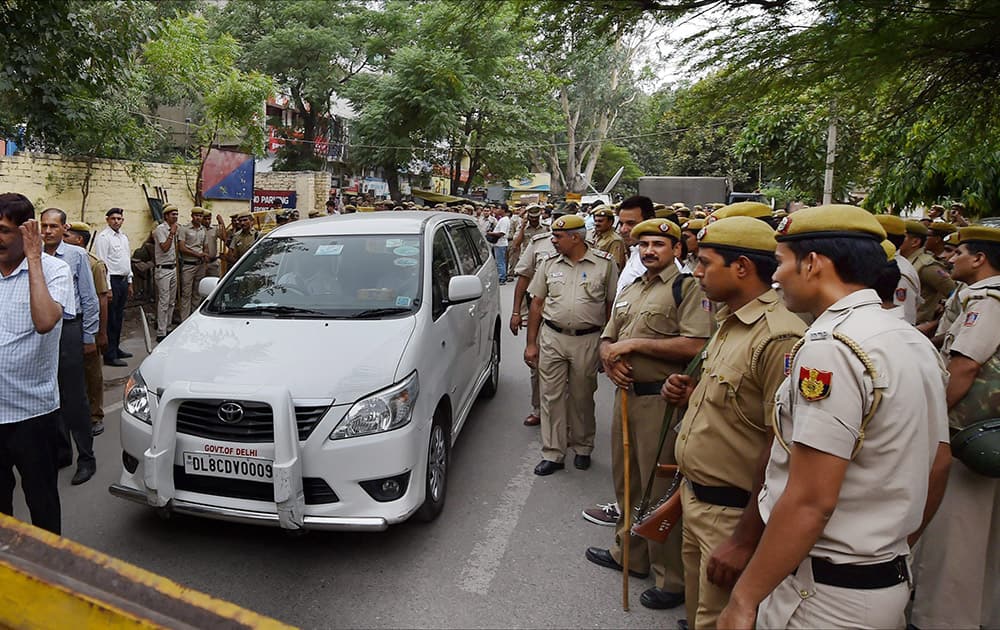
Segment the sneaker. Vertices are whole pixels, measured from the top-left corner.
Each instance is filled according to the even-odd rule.
[[[92,424],[92,436],[96,437],[102,434],[105,430],[103,421],[99,421]]]
[[[595,524],[614,527],[621,516],[618,506],[616,502],[605,504],[600,504],[593,508],[583,510],[582,515],[585,520]]]

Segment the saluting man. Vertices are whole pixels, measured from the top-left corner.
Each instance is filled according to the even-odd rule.
[[[594,223],[594,247],[609,254],[616,263],[619,269],[623,269],[626,261],[626,251],[625,240],[614,230],[615,213],[611,208],[605,205],[601,205],[592,212]]]
[[[948,459],[945,384],[940,359],[930,342],[916,328],[883,310],[877,293],[869,288],[887,261],[880,244],[886,233],[871,213],[853,206],[831,205],[802,210],[784,219],[777,231],[777,270],[773,278],[781,285],[789,310],[810,312],[817,318],[790,356],[790,375],[778,390],[774,426],[775,438],[757,506],[765,527],[754,554],[736,584],[717,625],[724,628],[761,628],[905,627],[904,611],[909,600],[908,539],[934,515],[945,482],[934,463]]]
[[[552,223],[552,241],[557,253],[546,260],[538,270],[527,290],[532,297],[524,358],[529,367],[538,367],[541,402],[542,461],[535,467],[535,475],[548,475],[563,468],[567,446],[575,451],[574,466],[579,469],[589,469],[596,428],[593,395],[597,388],[598,348],[601,332],[609,317],[618,277],[618,268],[608,255],[587,246],[585,221],[577,215],[567,215]]]

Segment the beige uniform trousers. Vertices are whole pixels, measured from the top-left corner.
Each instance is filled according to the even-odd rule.
[[[799,567],[795,574],[785,578],[759,606],[756,625],[757,629],[789,628],[904,628],[906,624],[904,611],[909,599],[910,589],[907,582],[883,589],[850,589],[815,583],[813,579],[811,558],[807,557]]]
[[[682,483],[683,527],[682,553],[684,568],[685,602],[689,626],[693,628],[714,628],[722,611],[728,603],[731,590],[719,587],[709,581],[707,577],[708,562],[713,551],[732,536],[743,513],[742,509],[715,505],[699,501],[695,496],[688,483]]]
[[[952,459],[947,486],[941,505],[920,539],[914,563],[915,597],[910,621],[919,628],[1000,628],[1000,480],[977,475],[958,460]]]
[[[596,426],[594,403],[594,394],[597,388],[598,347],[601,335],[597,332],[588,335],[572,336],[556,332],[543,323],[539,332],[539,353],[538,370],[540,391],[542,454],[544,459],[556,462],[564,461],[567,447],[571,448],[579,455],[590,455],[593,449]]]
[[[193,296],[197,291],[197,286],[206,275],[207,267],[206,263],[192,264],[181,262],[181,286],[180,309],[180,316],[182,320],[187,318],[191,313]],[[201,300],[200,295],[194,298],[194,306],[196,309]]]
[[[167,269],[155,268],[155,274],[157,313],[157,336],[166,336],[168,326],[171,321],[176,303],[177,283],[177,272],[173,269]]]
[[[659,395],[637,396],[630,392],[628,396],[628,409],[630,453],[630,497],[633,510],[639,505],[651,470],[658,463],[675,464],[674,453],[675,431],[668,432],[662,452],[658,454],[657,447],[666,403]],[[679,593],[684,591],[684,580],[681,553],[681,526],[677,523],[664,544],[654,543],[638,536],[632,536],[629,551],[629,569],[640,573],[651,572],[655,580],[655,585],[665,591]],[[612,469],[616,498],[623,511],[625,503],[624,456],[622,436],[621,391],[616,389],[611,435],[612,443]],[[621,563],[625,520],[623,513],[616,526],[615,543],[609,551],[616,561]],[[672,482],[670,478],[656,477],[649,500],[655,504],[665,495]]]
[[[96,352],[89,354],[84,354],[84,370],[87,394],[92,422],[93,424],[104,419],[103,401],[103,394],[104,386],[102,368],[103,358],[100,352]]]

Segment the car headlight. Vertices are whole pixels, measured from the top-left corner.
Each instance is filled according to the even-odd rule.
[[[417,374],[416,370],[399,383],[362,399],[354,404],[328,438],[334,440],[374,434],[393,430],[404,426],[410,422],[414,405],[419,391]]]
[[[124,388],[123,407],[126,412],[144,422],[151,425],[150,404],[150,399],[151,395],[138,369],[131,374],[126,383]]]

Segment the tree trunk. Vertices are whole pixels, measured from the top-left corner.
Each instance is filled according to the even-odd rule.
[[[399,171],[395,164],[383,167],[383,173],[387,181],[390,197],[394,203],[399,203],[401,199],[401,194],[399,182]]]

